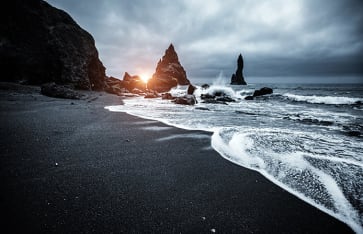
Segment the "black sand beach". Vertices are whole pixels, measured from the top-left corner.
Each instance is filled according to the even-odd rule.
[[[50,98],[40,95],[38,87],[17,88],[13,86],[10,90],[0,90],[1,150],[0,172],[2,184],[0,208],[2,212],[2,233],[19,233],[22,229],[27,233],[226,233],[352,233],[351,229],[345,224],[311,206],[273,184],[257,173],[233,164],[223,158],[210,148],[209,133],[194,131],[186,131],[121,113],[109,112],[104,106],[121,104],[122,100],[118,97],[103,93],[91,93],[87,100],[70,100]]]

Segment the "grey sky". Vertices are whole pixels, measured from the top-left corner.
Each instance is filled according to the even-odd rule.
[[[245,76],[283,76],[363,74],[363,0],[288,0],[270,0],[266,1],[250,0],[185,0],[181,1],[159,0],[109,0],[105,1],[87,0],[46,0],[52,5],[66,11],[85,29],[93,35],[107,74],[121,78],[126,70],[132,74],[152,74],[158,61],[171,41],[177,50],[179,58],[189,77],[216,77],[221,70],[228,77],[234,72],[238,54],[242,53],[245,60]]]

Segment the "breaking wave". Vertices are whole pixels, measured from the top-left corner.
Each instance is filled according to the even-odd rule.
[[[302,102],[306,102],[316,104],[340,105],[344,105],[361,104],[363,103],[363,99],[359,98],[346,97],[330,96],[315,96],[317,95],[307,96],[293,94],[287,93],[282,95],[293,101]]]
[[[169,125],[189,130],[200,130],[212,132],[211,145],[224,158],[238,165],[257,171],[274,183],[308,203],[346,223],[357,233],[363,233],[363,140],[361,136],[363,121],[360,109],[346,107],[363,101],[361,90],[354,92],[350,90],[352,97],[334,96],[333,92],[322,87],[313,90],[321,96],[309,95],[310,89],[275,89],[273,95],[251,101],[244,100],[245,95],[251,95],[257,87],[243,86],[232,87],[218,82],[207,89],[198,88],[195,93],[199,102],[196,106],[189,106],[177,105],[166,100],[157,99],[151,100],[140,97],[124,100],[124,105],[105,107],[111,111],[118,111],[145,118],[162,122]],[[209,94],[214,95],[220,91],[237,101],[223,105],[203,103],[200,99],[201,94]],[[179,87],[170,92],[176,96],[185,94],[187,87]],[[341,132],[354,130],[358,136],[353,137]],[[182,137],[193,137],[195,136],[166,136],[163,140]],[[318,104],[329,104],[327,105],[311,105],[311,103]]]

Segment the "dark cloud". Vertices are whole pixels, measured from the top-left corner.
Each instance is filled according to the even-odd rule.
[[[227,76],[234,71],[237,55],[242,52],[245,59],[246,75],[253,76],[341,75],[348,74],[363,74],[363,13],[363,2],[359,0],[318,1],[308,0],[298,0],[286,1],[280,0],[264,1],[242,0],[216,0],[202,1],[188,0],[180,1],[158,0],[149,1],[137,0],[132,1],[122,0],[95,1],[85,0],[47,0],[51,4],[68,12],[77,22],[94,36],[101,59],[107,68],[107,74],[119,77],[126,71],[133,73],[152,73],[157,62],[171,42],[175,45],[181,61],[190,78],[205,77],[216,77],[222,70]]]

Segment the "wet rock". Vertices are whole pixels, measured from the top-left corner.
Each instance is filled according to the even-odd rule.
[[[235,100],[227,96],[221,96],[223,97],[218,97],[215,99],[216,101],[227,102],[235,102]]]
[[[58,98],[71,99],[80,99],[84,96],[78,92],[67,86],[62,85],[58,85],[54,83],[46,83],[48,84],[43,84],[41,87],[41,93],[46,96]]]
[[[204,99],[202,100],[207,99],[214,99],[215,97],[215,95],[212,95],[208,93],[206,94],[201,94],[201,99]]]
[[[254,100],[254,97],[252,96],[247,96],[243,99],[248,100]]]
[[[191,84],[188,86],[187,93],[187,94],[192,95],[196,89],[196,87]]]
[[[203,89],[207,89],[211,86],[208,84],[204,84],[200,87]]]
[[[234,102],[236,101],[224,92],[219,90],[216,91],[212,92],[214,93],[201,94],[201,98],[203,101],[203,103],[216,104],[227,104],[227,102]]]
[[[173,100],[176,98],[174,97],[173,97],[171,93],[163,93],[161,96],[163,100]]]
[[[259,90],[255,90],[253,94],[253,97],[266,95],[268,94],[272,94],[273,92],[273,90],[272,89],[267,87],[264,87]]]
[[[205,107],[197,107],[194,109],[198,110],[201,110],[210,111],[210,109]]]
[[[176,104],[189,105],[194,105],[198,102],[197,101],[194,95],[187,95],[180,97],[176,97],[174,101]]]
[[[220,104],[227,105],[227,103],[223,101],[219,101],[215,99],[205,99],[201,102],[203,103],[214,104]]]

